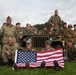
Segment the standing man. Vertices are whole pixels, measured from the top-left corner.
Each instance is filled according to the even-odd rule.
[[[7,44],[8,40],[8,39],[10,36],[13,37],[14,41],[16,41],[15,36],[16,30],[14,25],[12,25],[11,21],[12,23],[12,20],[10,16],[8,16],[6,20],[5,26],[4,24],[1,28],[0,36],[1,34],[3,37],[2,41],[3,45]]]
[[[61,28],[61,24],[62,22],[60,16],[58,14],[58,10],[55,10],[54,13],[53,17],[52,15],[48,22],[53,26],[54,26],[54,30],[55,28],[58,34],[59,31],[60,26]]]
[[[17,24],[16,22],[16,40],[19,45],[21,45],[21,41],[22,37],[24,34],[23,28],[22,30],[20,25],[22,25],[18,22]]]

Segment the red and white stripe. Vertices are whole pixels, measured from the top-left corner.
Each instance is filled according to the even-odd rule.
[[[57,50],[53,50],[41,52],[37,52],[37,59],[36,63],[33,62],[29,63],[30,67],[40,67],[41,66],[41,62],[44,61],[46,62],[46,65],[44,66],[49,67],[53,67],[54,66],[53,62],[54,60],[58,61],[59,66],[63,68],[64,68],[64,61],[62,53],[62,49],[55,49]],[[22,65],[23,64],[19,65],[18,63],[19,68],[20,67],[25,65],[26,67],[26,64]]]

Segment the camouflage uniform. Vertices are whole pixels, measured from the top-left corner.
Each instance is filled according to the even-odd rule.
[[[68,36],[69,36],[69,32],[67,27],[63,27],[63,29],[60,33],[62,37],[62,39],[67,40]]]
[[[49,31],[49,33],[47,34],[53,35],[57,34],[54,32],[56,31]]]
[[[50,50],[55,50],[55,49],[51,47],[51,46],[52,41],[50,40],[46,40],[45,43],[45,45],[50,45],[50,47],[48,48],[49,49],[45,48],[40,51],[45,51],[45,50],[49,51]]]
[[[5,45],[2,50],[2,55],[1,53],[2,57],[2,58],[4,62],[4,63],[8,62],[8,58],[12,59],[12,61],[14,61],[15,55],[15,50],[18,49],[19,49],[19,45],[17,43],[13,43],[11,46],[9,43]],[[6,52],[10,52],[11,54],[11,56],[7,56]]]
[[[73,37],[73,30],[68,29],[69,35]]]
[[[10,36],[13,37],[14,41],[16,41],[15,36],[16,31],[15,26],[11,24],[9,25],[6,24],[2,26],[0,33],[3,37],[2,41],[3,45],[7,43],[8,41],[8,39]]]
[[[51,17],[48,22],[55,25],[54,28],[55,30],[56,28],[57,33],[59,33],[59,29],[61,26],[61,20],[60,16],[56,15],[55,15],[51,16]]]
[[[69,23],[68,28],[69,35],[73,37],[73,30],[71,29],[72,27],[71,23],[70,25]]]
[[[45,48],[43,49],[47,51],[52,50],[56,50],[54,48],[50,47],[49,49]]]
[[[25,28],[24,30],[24,34],[27,35],[32,35],[33,33],[32,29],[29,30]]]
[[[61,27],[59,33],[59,37],[62,41],[63,35],[63,27]]]
[[[28,50],[35,51],[35,49],[31,47],[30,49],[29,49],[25,47],[21,47],[22,50]],[[31,41],[26,41],[26,46],[28,44],[32,46],[32,45]]]
[[[24,33],[23,29],[19,28],[21,29],[16,29],[16,40],[19,45],[21,45],[21,41],[22,37],[24,34]]]
[[[37,35],[38,33],[38,32],[37,28],[33,28],[33,35]]]
[[[69,61],[70,60],[75,60],[76,56],[76,49],[73,45],[72,47],[66,47],[65,50]]]
[[[48,31],[46,30],[47,31],[43,30],[42,29],[41,34],[48,34]]]

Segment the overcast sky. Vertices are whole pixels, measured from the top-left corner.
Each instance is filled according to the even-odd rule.
[[[60,14],[62,20],[63,20],[69,24],[73,24],[72,25],[76,23],[76,0],[0,0],[0,26],[2,26],[2,24],[6,21],[6,17],[9,16],[13,17],[12,18],[12,23],[15,24],[17,22],[21,22],[22,26],[24,26],[27,24],[25,23],[30,23],[32,25],[36,24],[40,23],[39,24],[47,22],[51,15],[53,15],[55,9],[58,9],[59,13],[59,16]]]

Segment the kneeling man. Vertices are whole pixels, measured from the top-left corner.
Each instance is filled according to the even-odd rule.
[[[11,59],[14,63],[15,54],[15,50],[19,48],[19,45],[15,42],[14,41],[12,37],[9,37],[8,42],[3,48],[2,50],[2,54],[1,55],[3,60],[5,64],[6,67],[8,64],[8,59]]]

